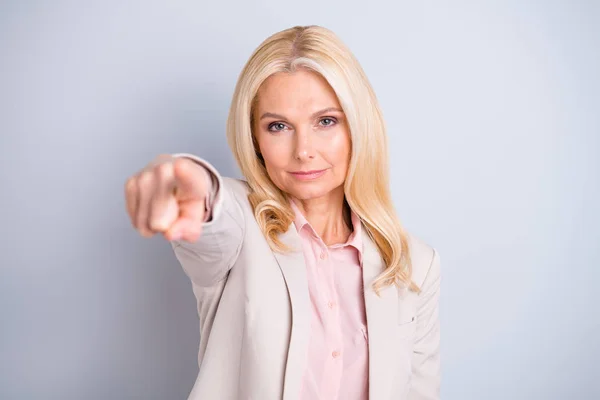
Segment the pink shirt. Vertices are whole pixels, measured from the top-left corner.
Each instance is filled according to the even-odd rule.
[[[301,238],[307,273],[309,294],[311,303],[311,327],[309,343],[307,368],[304,373],[300,399],[305,400],[338,400],[364,400],[368,399],[368,346],[362,275],[362,258],[361,224],[357,215],[352,213],[353,232],[345,243],[327,246],[317,234],[293,202],[291,204],[296,216],[294,223]]]

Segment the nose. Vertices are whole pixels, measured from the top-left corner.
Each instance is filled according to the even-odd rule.
[[[296,129],[296,140],[294,154],[296,159],[300,161],[307,161],[314,158],[314,149],[312,141],[312,137],[311,133],[309,129]]]

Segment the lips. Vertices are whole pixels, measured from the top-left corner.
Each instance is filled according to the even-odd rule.
[[[311,180],[316,179],[321,176],[326,172],[326,168],[322,170],[300,171],[291,172],[291,175],[300,180]]]

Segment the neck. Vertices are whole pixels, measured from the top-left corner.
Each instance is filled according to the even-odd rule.
[[[330,245],[340,243],[345,243],[352,232],[352,225],[350,208],[345,199],[343,191],[336,193],[332,193],[321,198],[309,199],[306,200],[292,199],[300,211],[326,245]]]

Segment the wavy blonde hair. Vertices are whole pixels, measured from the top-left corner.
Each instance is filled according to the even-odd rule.
[[[290,73],[300,68],[305,68],[323,76],[335,92],[348,121],[352,145],[352,152],[344,188],[346,201],[362,222],[368,234],[376,245],[386,267],[382,274],[373,281],[373,288],[378,294],[381,288],[391,285],[406,285],[412,290],[419,290],[412,280],[412,269],[407,236],[395,212],[389,188],[389,170],[385,124],[374,92],[363,70],[351,52],[332,31],[318,26],[297,26],[277,33],[266,39],[253,53],[240,74],[233,97],[227,122],[227,138],[235,158],[250,187],[249,201],[254,210],[255,217],[272,250],[280,252],[288,250],[279,239],[279,234],[286,232],[295,217],[286,196],[269,178],[253,134],[253,114],[259,87],[271,75],[282,72]]]

